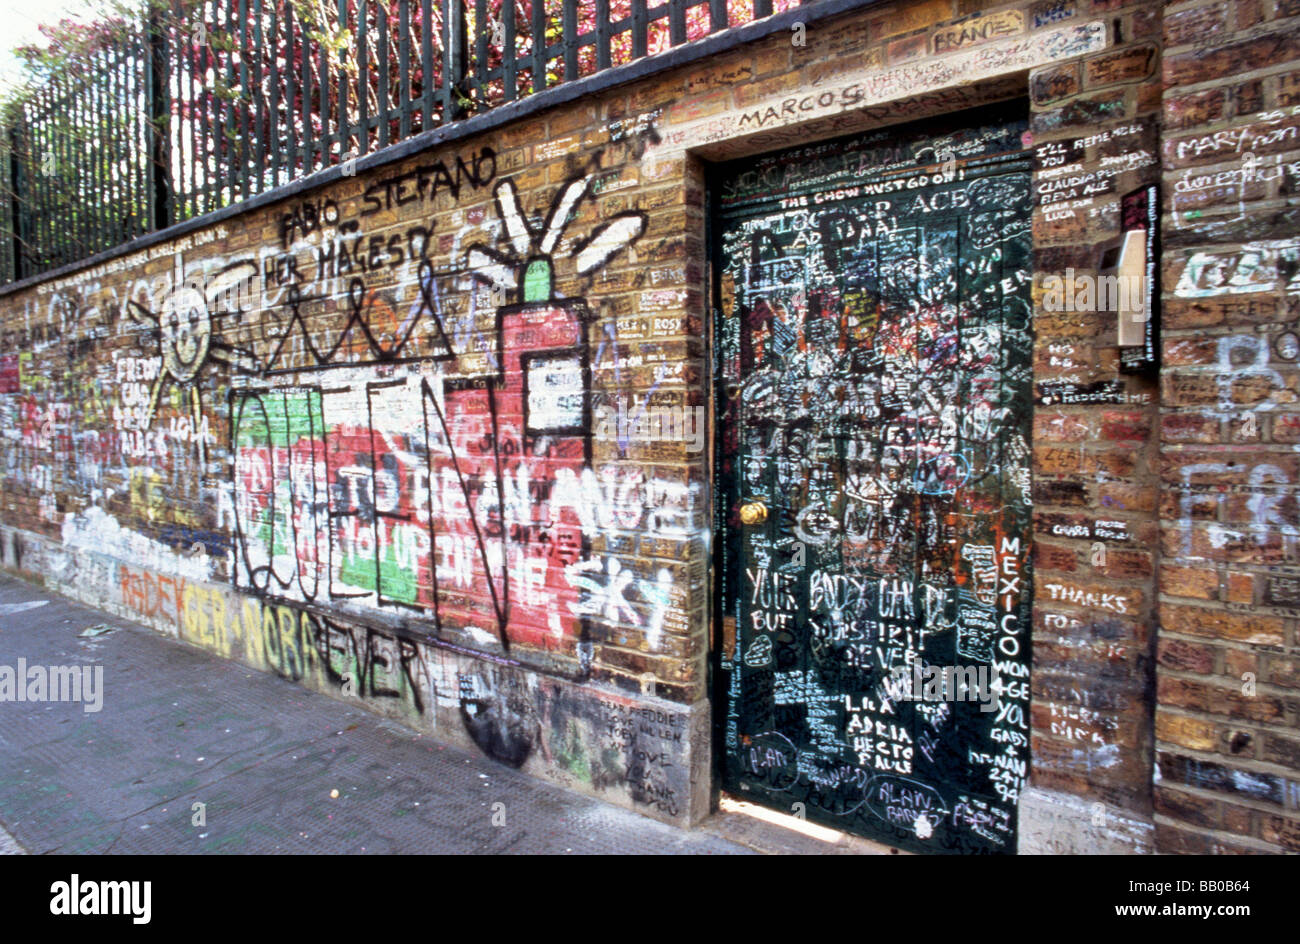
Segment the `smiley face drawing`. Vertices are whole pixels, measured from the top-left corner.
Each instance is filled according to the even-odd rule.
[[[204,295],[190,284],[173,290],[166,299],[161,313],[157,319],[163,370],[178,382],[187,383],[197,375],[209,352],[212,334],[212,319]]]
[[[194,382],[206,362],[211,358],[244,367],[243,359],[229,346],[214,337],[214,310],[234,310],[233,291],[256,277],[257,269],[252,262],[239,262],[222,269],[210,278],[193,277],[185,279],[178,263],[174,286],[164,295],[157,313],[131,299],[125,304],[126,312],[132,321],[151,330],[158,343],[161,369],[151,388],[145,424],[151,427],[163,390],[167,384],[174,383],[188,388],[190,412],[194,430],[198,429],[202,420],[202,408],[199,391]]]

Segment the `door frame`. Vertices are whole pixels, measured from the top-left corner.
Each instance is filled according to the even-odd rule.
[[[710,432],[708,470],[711,540],[708,575],[708,631],[707,688],[712,728],[710,743],[710,808],[717,812],[723,795],[748,803],[755,800],[725,790],[727,693],[723,689],[722,655],[726,640],[724,603],[729,509],[720,489],[722,452],[720,446],[724,432],[722,404],[727,402],[723,373],[719,368],[718,328],[722,313],[721,302],[719,218],[719,193],[725,167],[739,159],[764,157],[814,143],[822,144],[846,141],[883,129],[905,129],[950,118],[954,127],[964,127],[963,117],[972,113],[987,116],[1001,111],[1028,124],[1032,114],[1027,87],[1015,96],[958,109],[935,108],[921,115],[890,120],[842,133],[810,134],[808,142],[780,147],[758,147],[729,152],[724,159],[693,155],[702,164],[705,187],[705,269],[706,287],[705,352]],[[1032,572],[1034,537],[1031,505],[1023,555],[1028,617],[1023,640],[1031,695],[1025,705],[1027,731],[1025,787],[1032,771],[1032,674],[1035,601]],[[883,840],[849,833],[859,841],[900,851]],[[1024,144],[1019,152],[1003,152],[1033,155],[1032,145]],[[1033,412],[1031,372],[1029,412],[1031,426]],[[1031,256],[1037,242],[1031,230],[1029,237]],[[1032,312],[1028,327],[1032,341],[1035,336]],[[1018,821],[1013,845],[1022,840]],[[1028,217],[1032,221],[1035,206],[1031,203]],[[1016,802],[1017,819],[1023,793]],[[1028,442],[1032,455],[1032,435]],[[1015,855],[1016,847],[1006,850]]]

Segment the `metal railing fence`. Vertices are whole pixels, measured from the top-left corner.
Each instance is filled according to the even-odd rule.
[[[617,0],[156,0],[136,22],[117,22],[39,80],[8,109],[0,139],[0,168],[7,168],[0,190],[0,284],[49,271],[171,224],[208,213],[430,129],[799,5],[797,0]]]

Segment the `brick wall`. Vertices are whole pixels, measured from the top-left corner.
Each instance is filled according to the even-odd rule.
[[[4,507],[7,564],[89,601],[221,653],[476,745],[498,759],[668,819],[697,819],[708,800],[705,685],[706,443],[631,436],[619,418],[671,411],[683,433],[706,436],[702,405],[701,285],[700,194],[679,159],[647,174],[637,160],[654,128],[631,114],[623,94],[442,148],[7,297],[2,304],[6,357]]]
[[[1132,851],[1150,849],[1152,676],[1155,615],[1156,457],[1152,436],[1158,396],[1153,377],[1120,373],[1116,315],[1105,310],[1080,311],[1051,301],[1042,289],[1063,283],[1066,295],[1075,299],[1099,274],[1104,250],[1120,236],[1122,196],[1159,178],[1160,14],[1158,4],[1103,1],[1090,4],[1085,15],[1102,18],[1113,41],[1107,51],[1034,71],[1029,78],[1034,146],[1037,154],[1035,236],[1037,277],[1034,446],[1035,502],[1034,788],[1060,793],[1044,805],[1046,822],[1057,826],[1043,851],[1077,852],[1092,848]],[[1042,4],[1032,14],[1051,21],[1073,6]]]
[[[708,811],[711,514],[707,449],[635,436],[618,417],[707,407],[706,162],[1027,96],[1035,158],[1034,651],[1031,782],[1021,802],[1021,851],[1196,850],[1218,829],[1220,846],[1294,847],[1295,685],[1293,605],[1296,465],[1295,368],[1273,353],[1288,312],[1282,283],[1296,272],[1289,201],[1293,80],[1283,4],[1181,4],[1080,0],[1008,4],[919,0],[809,24],[803,46],[782,34],[466,138],[160,245],[0,296],[3,565],[185,640],[464,741],[534,773],[681,822]],[[1118,233],[1121,196],[1160,179],[1165,197],[1164,367],[1161,377],[1119,374],[1114,314],[1049,311],[1044,280],[1092,277]],[[1245,140],[1265,171],[1239,186]],[[1250,129],[1250,139],[1217,137],[1221,129]],[[546,228],[572,214],[554,240]]]
[[[1300,261],[1295,190],[1300,174],[1296,85],[1300,70],[1300,7],[1285,0],[1243,0],[1235,2],[1169,4],[1164,14],[1164,366],[1161,374],[1160,455],[1161,492],[1155,803],[1158,847],[1167,852],[1256,852],[1300,849],[1300,749],[1296,659],[1297,571],[1297,394],[1300,378],[1287,333],[1297,331],[1294,278]]]

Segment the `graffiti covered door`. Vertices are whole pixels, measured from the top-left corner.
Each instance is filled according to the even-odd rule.
[[[719,676],[725,788],[778,809],[903,847],[948,852],[1014,852],[1017,802],[1029,761],[1029,481],[1031,310],[1030,157],[1021,144],[1026,125],[1004,107],[962,117],[810,146],[720,168],[714,191],[715,332],[721,425],[718,453],[721,628]]]

